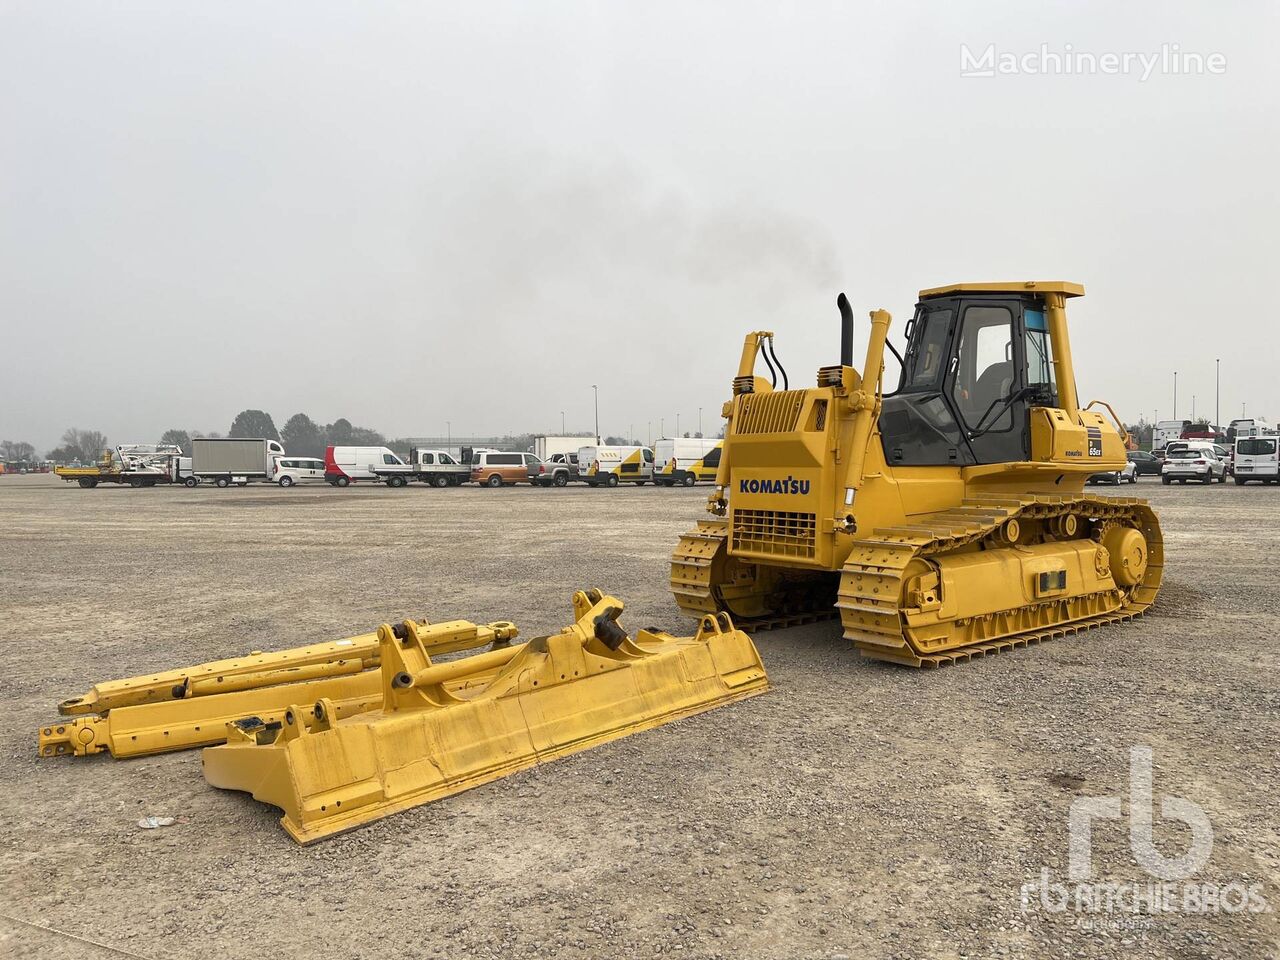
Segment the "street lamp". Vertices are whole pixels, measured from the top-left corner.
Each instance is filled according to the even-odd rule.
[[[676,431],[676,437],[680,437],[680,423],[679,425],[680,416],[677,412],[676,418],[676,422],[677,426]]]
[[[1220,358],[1215,359],[1215,422],[1214,426],[1215,438],[1220,428],[1221,423],[1220,416]]]
[[[566,434],[565,433],[565,413],[562,409],[561,413],[562,423],[562,435]]]
[[[698,433],[700,437],[703,435],[702,414],[703,409],[700,405],[699,410],[699,422]]]
[[[451,422],[446,420],[447,438],[446,448],[451,448]]]
[[[1175,370],[1173,374],[1173,419],[1177,420],[1177,371]]]
[[[598,411],[598,385],[594,384],[593,383],[592,388],[594,392],[595,429],[597,444],[601,442],[599,426]]]

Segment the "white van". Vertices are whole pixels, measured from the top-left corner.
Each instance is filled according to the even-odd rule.
[[[606,486],[615,487],[620,483],[631,483],[640,486],[651,480],[653,475],[654,454],[651,448],[634,446],[582,446],[578,451],[580,479],[592,486]]]
[[[305,457],[278,456],[274,458],[271,480],[282,487],[288,487],[300,483],[325,481],[325,463],[322,459]]]
[[[670,487],[676,484],[691,486],[700,481],[714,481],[720,461],[721,440],[700,438],[669,438],[657,440],[655,447],[654,483]]]
[[[1280,438],[1273,436],[1251,436],[1237,439],[1235,443],[1234,470],[1235,484],[1242,485],[1253,479],[1267,484],[1280,481]]]
[[[407,472],[410,468],[395,453],[385,446],[331,446],[326,449],[324,479],[334,485],[343,487],[356,480],[376,480],[380,479],[373,471],[373,467],[400,466]]]

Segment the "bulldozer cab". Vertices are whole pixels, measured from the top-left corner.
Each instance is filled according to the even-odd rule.
[[[1031,458],[1030,410],[1033,406],[1058,407],[1058,392],[1044,299],[1039,292],[969,289],[964,286],[923,292],[907,330],[898,389],[884,397],[880,426],[886,461],[891,465],[969,465],[1025,461]]]

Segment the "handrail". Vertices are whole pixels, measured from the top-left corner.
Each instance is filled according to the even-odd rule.
[[[1091,401],[1084,409],[1089,411],[1095,404],[1105,407],[1118,429],[1125,447],[1128,448],[1130,441],[1130,435],[1120,419],[1111,406],[1105,401],[1096,399]]]

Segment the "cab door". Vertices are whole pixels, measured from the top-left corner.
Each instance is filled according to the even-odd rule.
[[[1025,461],[1030,457],[1029,412],[1025,354],[1023,304],[1016,300],[971,300],[963,302],[951,353],[945,388],[975,462],[980,464]]]

